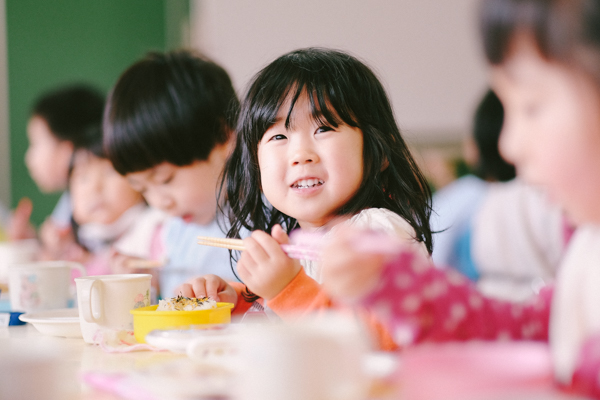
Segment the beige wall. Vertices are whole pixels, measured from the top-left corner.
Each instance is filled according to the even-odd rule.
[[[6,38],[6,31],[5,0],[0,0],[0,202],[6,206],[10,206],[10,155],[9,140],[8,101],[7,57]]]
[[[476,12],[477,0],[301,0],[262,0],[258,1],[236,0],[192,0],[191,19],[192,45],[223,65],[230,73],[240,94],[253,74],[273,59],[287,51],[306,46],[328,46],[350,51],[364,60],[378,73],[388,90],[400,125],[408,139],[415,144],[432,143],[440,144],[459,140],[470,128],[471,114],[486,85],[486,70],[480,51],[476,26]]]

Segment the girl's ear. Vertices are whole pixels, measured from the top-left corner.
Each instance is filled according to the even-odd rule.
[[[381,166],[380,172],[382,172],[387,169],[389,165],[389,162],[386,156]]]

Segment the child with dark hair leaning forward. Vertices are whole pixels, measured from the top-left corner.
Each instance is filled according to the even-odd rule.
[[[161,269],[159,280],[161,297],[171,297],[176,294],[176,287],[193,276],[210,273],[223,275],[229,279],[236,279],[230,268],[229,252],[225,249],[210,248],[196,245],[198,235],[223,237],[224,233],[220,227],[217,209],[217,182],[230,151],[232,133],[236,120],[239,103],[229,77],[225,70],[216,64],[188,51],[178,51],[164,54],[151,53],[128,68],[120,77],[110,93],[106,106],[104,120],[104,144],[107,155],[116,170],[127,178],[133,188],[142,193],[149,205],[164,211],[172,217],[167,220],[158,239],[163,245],[167,264]],[[113,263],[126,271],[127,258],[117,254]]]
[[[336,50],[310,48],[294,51],[279,57],[256,75],[242,104],[236,146],[226,166],[222,188],[231,225],[228,236],[240,238],[246,230],[253,233],[243,239],[245,248],[237,262],[237,274],[245,285],[227,283],[225,279],[214,275],[196,278],[180,288],[184,295],[200,297],[207,295],[237,304],[234,313],[244,312],[257,299],[269,310],[287,320],[333,306],[320,287],[321,273],[318,263],[305,260],[299,261],[288,257],[279,246],[288,242],[288,233],[297,228],[310,232],[327,232],[351,226],[364,227],[395,235],[425,257],[429,256],[432,246],[429,224],[431,201],[429,189],[398,129],[389,100],[380,82],[370,69],[353,56]],[[395,346],[386,338],[380,346],[390,348]]]
[[[414,252],[405,251],[391,259],[380,252],[357,252],[355,242],[365,233],[338,235],[327,247],[324,257],[324,287],[337,297],[356,300],[359,304],[384,313],[390,328],[412,328],[414,341],[443,341],[475,338],[549,340],[556,380],[571,390],[600,399],[600,290],[600,63],[600,2],[593,0],[484,0],[481,21],[486,55],[492,69],[492,86],[504,104],[506,115],[500,142],[501,154],[516,166],[518,175],[546,191],[578,226],[559,271],[555,286],[544,288],[537,297],[526,303],[513,303],[487,299],[479,294],[467,280],[453,272],[438,270]]]

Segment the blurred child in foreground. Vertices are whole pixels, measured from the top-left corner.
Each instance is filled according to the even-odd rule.
[[[453,271],[436,269],[416,252],[405,252],[390,258],[379,252],[356,252],[356,235],[338,236],[326,251],[324,265],[324,283],[329,290],[341,297],[359,299],[361,303],[380,311],[393,329],[402,326],[411,330],[413,341],[442,341],[481,338],[488,339],[521,339],[548,340],[549,336],[556,381],[568,389],[600,399],[600,290],[600,71],[600,2],[591,0],[485,0],[482,7],[481,22],[486,56],[492,67],[492,85],[505,107],[506,114],[500,145],[503,156],[517,167],[518,176],[540,188],[564,208],[570,219],[578,226],[559,271],[555,287],[544,287],[537,296],[525,303],[513,303],[489,299],[481,295],[470,282]]]

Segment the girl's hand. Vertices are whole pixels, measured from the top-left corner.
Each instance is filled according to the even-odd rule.
[[[285,254],[280,245],[289,243],[289,238],[280,225],[275,225],[272,230],[272,235],[259,231],[254,231],[249,238],[244,239],[244,250],[237,264],[237,271],[240,278],[252,292],[268,301],[278,295],[296,276],[302,268],[298,260],[291,259]]]
[[[237,305],[238,297],[235,289],[224,280],[218,276],[210,274],[204,276],[192,279],[176,288],[176,295],[180,294],[185,297],[196,298],[209,297],[218,302],[225,302]]]
[[[365,251],[357,245],[365,232],[347,229],[348,230],[332,232],[332,236],[324,245],[321,263],[322,283],[325,290],[332,296],[348,302],[354,302],[365,296],[373,290],[379,280],[382,269],[389,258],[389,253],[379,253],[375,251]]]

